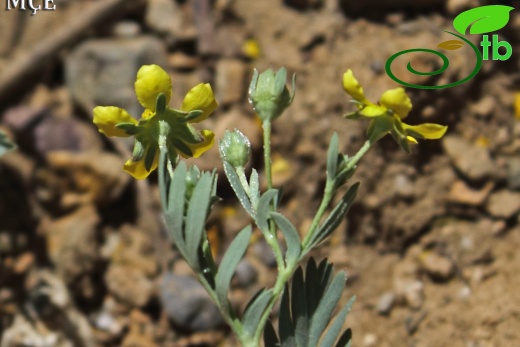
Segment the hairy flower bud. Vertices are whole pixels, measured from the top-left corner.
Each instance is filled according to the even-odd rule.
[[[236,129],[232,132],[226,131],[223,138],[219,143],[219,148],[221,159],[230,163],[234,167],[244,167],[250,159],[251,155],[251,148],[249,139],[242,133]]]
[[[293,93],[291,95],[286,85],[286,69],[283,67],[275,73],[272,69],[269,69],[260,74],[255,69],[249,89],[249,100],[256,112],[263,121],[271,121],[279,117],[284,110],[291,104],[294,97],[295,85],[295,75],[293,75],[292,84]]]

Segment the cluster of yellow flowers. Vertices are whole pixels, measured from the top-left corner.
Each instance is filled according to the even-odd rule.
[[[137,179],[144,179],[158,166],[159,146],[163,144],[170,153],[176,153],[185,158],[198,157],[212,147],[214,140],[214,133],[209,130],[198,131],[189,123],[197,123],[207,118],[218,106],[210,85],[202,83],[191,89],[187,94],[179,110],[168,107],[172,91],[171,77],[158,65],[145,65],[138,70],[135,88],[137,98],[144,109],[139,122],[125,110],[114,106],[99,106],[94,109],[94,122],[98,127],[100,132],[108,136],[122,137],[135,136],[134,154],[124,165],[124,169]],[[369,141],[374,142],[389,133],[408,152],[410,143],[417,143],[417,139],[440,139],[445,133],[448,127],[437,124],[427,123],[416,125],[408,125],[402,121],[412,109],[412,102],[402,87],[385,91],[377,104],[366,99],[362,88],[350,69],[343,76],[343,88],[352,98],[357,107],[357,111],[347,115],[348,119],[370,118],[371,122],[368,129]]]

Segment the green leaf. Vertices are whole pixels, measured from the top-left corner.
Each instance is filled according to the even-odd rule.
[[[280,346],[280,342],[277,336],[271,321],[269,320],[268,320],[265,325],[263,338],[264,340],[264,346],[267,347],[278,347]]]
[[[301,242],[297,231],[290,221],[284,216],[279,213],[275,212],[271,212],[271,216],[280,229],[285,238],[287,247],[286,257],[286,261],[289,265],[297,262],[301,253]]]
[[[337,172],[338,154],[338,136],[336,132],[335,132],[332,137],[329,146],[327,154],[327,167],[326,171],[328,180],[333,180],[335,177]]]
[[[16,146],[8,137],[4,132],[0,130],[0,157],[4,155],[6,153],[16,148]]]
[[[245,191],[235,170],[231,164],[226,161],[223,162],[224,171],[229,182],[232,188],[244,209],[249,213],[252,218],[255,218],[255,214],[251,207],[251,203]]]
[[[339,272],[330,284],[325,292],[321,295],[322,299],[313,315],[312,322],[310,326],[309,337],[309,346],[317,346],[320,338],[330,321],[334,309],[339,301],[346,282],[346,277],[344,272]]]
[[[249,336],[253,336],[259,324],[260,320],[272,297],[272,289],[267,290],[263,290],[256,295],[250,302],[245,310],[244,315],[242,319],[244,332]]]
[[[345,283],[346,276],[342,271],[334,277],[332,265],[325,259],[317,266],[313,258],[310,258],[305,271],[305,279],[302,267],[298,268],[290,282],[286,287],[281,299],[278,332],[280,344],[276,344],[275,338],[276,334],[271,327],[264,329],[264,336],[268,335],[275,344],[266,344],[266,347],[316,347],[321,340],[320,347],[333,347],[336,340],[343,342],[342,338],[351,337],[351,332],[344,332],[340,337],[341,329],[353,302],[352,298],[341,311],[326,332],[325,329],[333,317],[333,311],[341,296]],[[267,333],[267,329],[272,330]]]
[[[229,246],[219,266],[216,278],[216,292],[221,305],[227,302],[227,295],[230,283],[233,275],[237,266],[244,255],[248,247],[252,232],[251,226],[248,226],[242,229]]]
[[[502,5],[488,5],[478,7],[462,12],[453,21],[453,25],[456,30],[463,35],[465,35],[468,28],[470,28],[469,33],[472,34],[484,34],[499,30],[507,24],[509,20],[509,12],[515,8],[513,7]]]
[[[186,236],[186,247],[188,260],[193,268],[198,269],[199,267],[197,256],[205,226],[207,215],[209,208],[213,183],[213,175],[208,173],[204,173],[197,183],[193,192],[188,208],[186,223],[185,238]]]
[[[250,194],[249,194],[251,205],[253,206],[253,210],[256,210],[260,193],[259,176],[257,171],[253,167],[250,177],[249,182],[250,190]]]
[[[330,347],[334,345],[334,343],[338,336],[343,326],[347,316],[350,311],[353,304],[356,298],[354,295],[348,302],[341,310],[338,314],[321,341],[320,347]]]
[[[269,217],[269,213],[271,210],[271,204],[273,200],[277,197],[278,193],[277,189],[270,189],[263,194],[259,199],[256,217],[256,223],[257,225],[263,233],[269,232],[269,222],[268,224]]]
[[[184,223],[185,195],[186,189],[185,180],[187,169],[184,162],[180,162],[174,171],[173,177],[169,186],[168,201],[166,207],[163,205],[165,215],[166,223],[170,232],[170,237],[175,243],[181,254],[186,254],[187,251],[183,232],[184,228]],[[163,195],[163,188],[161,188],[161,195]]]
[[[350,208],[356,196],[359,185],[359,182],[351,186],[347,191],[340,202],[337,205],[319,228],[309,243],[303,250],[303,254],[306,254],[308,251],[321,242],[327,237],[335,230],[342,220]]]

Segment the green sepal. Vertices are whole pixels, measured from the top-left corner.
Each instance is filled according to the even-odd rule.
[[[156,99],[156,116],[157,114],[160,118],[165,113],[167,106],[166,97],[164,93],[159,93]]]
[[[117,128],[123,129],[128,135],[134,135],[138,134],[140,130],[139,126],[136,126],[135,124],[128,122],[122,122],[115,125],[116,129]]]

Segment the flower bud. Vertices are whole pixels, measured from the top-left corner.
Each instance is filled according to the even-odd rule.
[[[228,131],[225,132],[223,139],[219,141],[219,148],[221,159],[230,163],[234,167],[244,167],[250,159],[251,155],[251,148],[249,139],[242,133],[236,129],[232,132]]]
[[[294,97],[295,85],[295,75],[293,75],[292,84],[293,93],[291,95],[286,85],[286,69],[283,67],[275,73],[272,69],[269,69],[260,74],[255,69],[249,89],[249,100],[256,112],[263,121],[271,121],[279,117],[284,110],[291,104]]]

